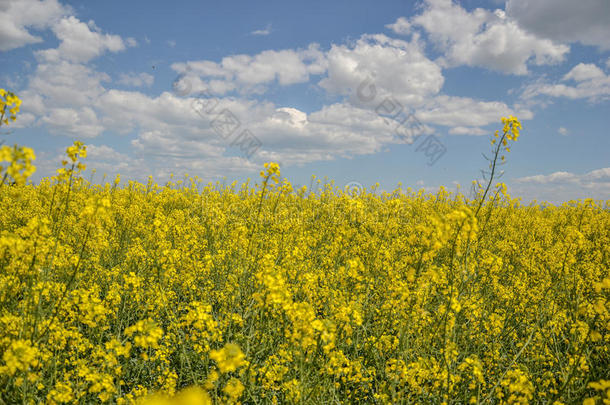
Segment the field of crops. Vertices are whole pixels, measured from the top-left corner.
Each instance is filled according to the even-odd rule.
[[[152,392],[170,396],[192,386],[177,397],[180,403],[456,403],[610,403],[610,271],[610,214],[608,202],[583,201],[561,206],[524,205],[507,195],[501,184],[470,199],[441,190],[432,194],[410,191],[347,193],[330,184],[294,190],[275,164],[267,164],[258,183],[202,185],[190,178],[160,186],[151,181],[93,185],[81,177],[86,148],[76,142],[57,175],[35,186],[16,181],[0,185],[0,403],[130,403],[142,399],[159,404],[170,400],[148,397]]]

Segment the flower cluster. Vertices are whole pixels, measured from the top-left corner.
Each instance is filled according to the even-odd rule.
[[[138,321],[136,324],[125,329],[125,335],[130,336],[134,336],[134,341],[137,346],[144,349],[151,348],[157,348],[159,339],[163,337],[163,329],[158,326],[156,322],[150,319]]]
[[[9,375],[14,375],[16,371],[26,371],[38,365],[39,350],[29,341],[21,340],[14,340],[4,353],[2,357],[4,364],[0,369],[0,373],[4,372]]]
[[[27,180],[36,170],[36,167],[32,164],[36,157],[32,148],[15,145],[11,147],[3,144],[0,148],[0,162],[3,163],[0,167],[0,176],[3,172],[5,177],[1,180],[3,185],[5,181],[8,178],[12,179],[15,184],[25,184]],[[4,167],[4,162],[8,162],[8,166]]]
[[[507,134],[507,139],[509,140],[516,141],[520,134],[520,130],[522,127],[520,121],[515,117],[510,114],[508,118],[504,117],[500,118],[503,124],[503,132]]]
[[[0,148],[0,177],[2,177],[0,184],[2,187],[8,178],[15,184],[24,184],[31,175],[35,172],[36,168],[32,163],[36,158],[33,149],[26,147],[15,145],[11,147],[3,144]],[[14,123],[22,101],[13,93],[4,89],[0,88],[0,125],[9,125],[9,120]],[[4,162],[9,163],[6,167]]]
[[[0,88],[0,123],[5,125],[9,125],[9,120],[12,122],[16,120],[16,116],[19,111],[22,101],[13,93],[4,89]]]
[[[68,148],[63,171],[32,186],[21,182],[0,188],[0,403],[114,403],[121,404],[302,403],[444,403],[448,404],[599,403],[610,400],[608,367],[610,348],[610,201],[573,201],[557,206],[545,203],[525,205],[509,195],[506,185],[487,183],[490,193],[471,198],[442,189],[434,193],[399,188],[390,193],[363,190],[355,194],[325,182],[318,190],[294,189],[275,163],[266,164],[259,184],[202,184],[194,177],[165,184],[112,181],[94,185],[84,179],[80,165],[87,148],[78,142]],[[520,124],[509,116],[504,138],[513,142],[518,136]]]
[[[264,180],[271,179],[277,184],[279,182],[280,174],[280,168],[278,164],[274,162],[269,162],[264,164],[264,166],[265,170],[261,171],[260,175]]]
[[[229,343],[219,350],[212,350],[210,353],[210,358],[216,362],[221,373],[227,373],[235,371],[239,368],[248,364],[243,353],[238,345],[233,343]]]

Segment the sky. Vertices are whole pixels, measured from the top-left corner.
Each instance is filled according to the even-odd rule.
[[[467,193],[473,180],[482,180],[493,132],[502,127],[500,117],[514,115],[522,121],[521,135],[506,158],[501,178],[512,197],[556,203],[581,198],[610,199],[610,139],[607,122],[610,104],[610,4],[609,0],[407,1],[225,1],[118,1],[0,0],[0,87],[14,92],[24,101],[16,123],[0,129],[3,141],[33,147],[37,156],[34,182],[56,173],[68,145],[79,139],[88,146],[87,167],[95,183],[121,174],[121,178],[143,181],[151,174],[158,183],[186,174],[210,181],[256,180],[265,162],[279,162],[282,174],[295,186],[310,185],[312,175],[334,181],[336,186],[370,187],[379,182],[379,190],[393,190],[398,186],[434,191],[440,186]]]

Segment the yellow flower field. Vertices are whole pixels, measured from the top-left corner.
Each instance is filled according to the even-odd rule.
[[[32,186],[17,176],[4,177],[0,192],[0,403],[189,403],[445,403],[449,404],[610,403],[610,202],[586,200],[557,206],[524,205],[507,195],[503,186],[480,187],[475,199],[443,190],[430,194],[413,191],[346,193],[330,183],[315,192],[306,188],[294,190],[275,163],[267,164],[258,183],[201,185],[194,177],[168,183],[89,184],[81,175],[87,147],[78,142],[68,148],[66,161],[56,176]],[[510,117],[497,138],[498,147],[518,137],[517,120]]]

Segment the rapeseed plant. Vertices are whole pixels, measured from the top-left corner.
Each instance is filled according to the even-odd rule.
[[[163,186],[153,182],[92,184],[82,177],[86,147],[78,141],[68,148],[58,173],[34,186],[26,184],[34,155],[7,159],[14,168],[1,174],[13,184],[0,189],[0,402],[198,404],[225,403],[550,403],[610,403],[610,377],[610,202],[584,200],[559,205],[524,205],[509,195],[504,184],[496,182],[498,165],[520,133],[521,125],[513,116],[502,120],[503,129],[492,137],[492,154],[485,184],[476,183],[474,199],[442,189],[433,194],[399,188],[391,193],[362,192],[357,195],[328,183],[294,190],[276,163],[265,164],[260,184],[203,184],[196,178],[175,179]],[[17,105],[15,96],[4,92],[4,105]],[[8,106],[9,120],[19,111]]]

